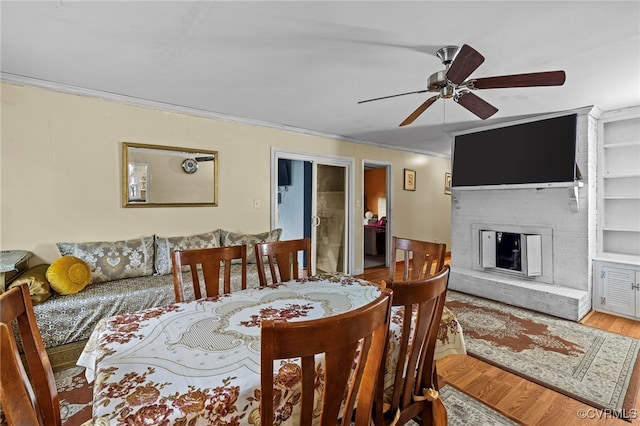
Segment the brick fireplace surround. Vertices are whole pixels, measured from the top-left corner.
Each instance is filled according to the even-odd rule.
[[[506,189],[452,190],[452,256],[449,289],[460,291],[572,320],[578,321],[590,311],[592,298],[592,262],[596,248],[596,197],[597,122],[600,112],[596,107],[587,107],[576,110],[542,116],[536,119],[543,119],[577,112],[577,162],[582,175],[582,187],[551,187]],[[478,252],[478,229],[485,229],[510,232],[533,230],[543,235],[543,275],[536,277],[525,277],[481,268]]]

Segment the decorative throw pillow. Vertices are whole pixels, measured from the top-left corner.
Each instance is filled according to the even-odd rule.
[[[150,236],[137,239],[107,242],[63,243],[56,243],[61,256],[70,255],[75,256],[85,261],[91,269],[91,284],[133,277],[149,276],[153,274],[154,260],[154,236]]]
[[[46,277],[46,272],[50,265],[48,264],[40,264],[29,269],[12,281],[8,288],[10,288],[24,284],[28,284],[30,294],[33,305],[36,305],[45,301],[51,296],[51,291],[49,282]]]
[[[282,228],[277,228],[267,232],[256,234],[242,234],[221,230],[221,246],[233,246],[246,244],[247,248],[247,263],[256,263],[254,244],[261,242],[272,242],[279,241],[282,233]],[[232,263],[241,263],[241,260],[233,260]]]
[[[51,288],[61,295],[75,294],[85,288],[91,279],[91,271],[89,265],[84,261],[78,257],[66,255],[61,257],[52,263],[48,268],[46,272],[46,277],[50,284]]]
[[[172,273],[171,251],[180,250],[184,250],[202,248],[211,248],[220,247],[220,229],[214,231],[196,235],[188,236],[164,237],[156,237],[155,242],[156,257],[155,260],[155,270],[156,274],[161,275]]]

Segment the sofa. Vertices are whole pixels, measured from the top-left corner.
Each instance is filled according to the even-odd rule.
[[[254,252],[254,243],[280,240],[282,230],[278,229],[258,234],[245,234],[226,231],[221,229],[196,235],[169,237],[153,235],[131,240],[73,243],[61,242],[56,244],[62,257],[47,267],[47,279],[51,288],[50,296],[43,301],[41,291],[37,291],[35,285],[32,297],[35,315],[42,338],[54,369],[65,368],[74,364],[98,321],[102,318],[169,304],[175,302],[170,252],[178,250],[246,244],[248,261],[247,270],[247,287],[259,287],[259,281]],[[74,288],[70,294],[59,286],[50,273],[56,262],[69,258],[82,260],[91,272],[88,284],[80,289]],[[239,259],[232,267],[231,291],[241,289],[241,267]],[[193,288],[186,284],[185,298],[193,298]],[[184,272],[185,283],[191,283],[190,273]],[[20,284],[20,276],[14,283]]]

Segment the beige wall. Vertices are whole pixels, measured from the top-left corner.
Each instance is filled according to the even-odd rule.
[[[450,247],[451,198],[443,193],[444,173],[450,169],[450,160],[282,130],[216,119],[191,116],[95,98],[68,94],[45,89],[2,83],[0,249],[27,249],[36,255],[29,264],[51,262],[59,256],[55,243],[61,241],[77,242],[127,239],[154,234],[163,236],[186,235],[222,228],[234,231],[257,232],[267,230],[270,225],[270,177],[271,147],[354,158],[357,171],[362,169],[363,159],[387,161],[392,163],[393,207],[393,230],[396,235],[443,241]],[[121,208],[121,142],[132,142],[219,151],[219,207]],[[403,191],[403,167],[417,171],[416,191]],[[362,173],[356,172],[355,203],[362,203]],[[356,244],[356,272],[361,269],[361,244]],[[356,214],[356,239],[362,240],[361,217]],[[261,200],[261,208],[254,208],[254,199]]]

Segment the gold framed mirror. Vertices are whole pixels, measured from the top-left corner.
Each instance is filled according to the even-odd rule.
[[[218,184],[218,152],[206,150],[122,142],[122,207],[161,207],[184,206],[217,206]]]

